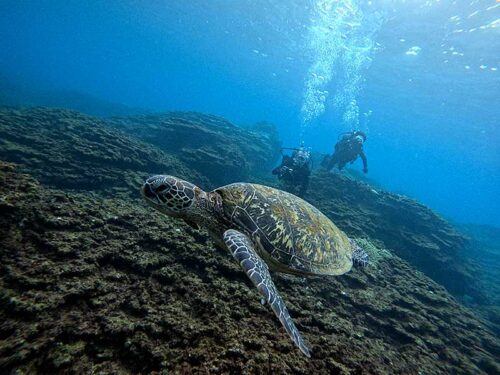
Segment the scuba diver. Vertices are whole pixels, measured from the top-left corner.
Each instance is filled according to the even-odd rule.
[[[299,196],[303,196],[306,192],[309,182],[309,178],[312,167],[312,162],[310,152],[304,148],[303,144],[298,148],[282,148],[281,150],[282,154],[284,150],[294,150],[291,156],[284,154],[282,160],[281,165],[273,169],[272,174],[277,175],[279,180],[283,182],[285,190],[289,191],[298,195]]]
[[[367,159],[363,150],[363,145],[367,138],[366,134],[361,131],[352,131],[354,132],[343,133],[342,138],[336,143],[333,155],[332,156],[326,155],[321,164],[324,167],[328,170],[331,170],[336,164],[341,171],[347,163],[353,163],[358,157],[361,157],[363,164],[363,172],[367,174],[368,170]]]

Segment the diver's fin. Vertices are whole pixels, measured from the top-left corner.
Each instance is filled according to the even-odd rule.
[[[266,301],[270,304],[272,309],[290,336],[297,347],[308,357],[310,357],[310,352],[289,314],[287,309],[273,282],[267,265],[256,252],[247,236],[235,230],[230,229],[225,232],[223,236],[223,240],[233,256],[237,260],[252,282],[257,288]]]

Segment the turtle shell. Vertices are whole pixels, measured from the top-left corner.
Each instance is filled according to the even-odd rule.
[[[339,275],[349,271],[352,266],[352,248],[348,237],[329,219],[316,208],[295,195],[276,189],[261,185],[244,183],[235,183],[215,190],[223,197],[223,209],[226,219],[239,230],[248,235],[255,245],[256,249],[272,269],[278,271],[299,274],[312,274]]]

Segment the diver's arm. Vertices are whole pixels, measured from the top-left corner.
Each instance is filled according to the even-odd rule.
[[[362,149],[359,154],[363,162],[363,172],[366,173],[368,172],[368,168],[366,155],[364,153]]]

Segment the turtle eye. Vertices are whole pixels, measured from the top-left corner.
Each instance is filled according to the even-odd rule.
[[[155,204],[163,210],[174,216],[189,208],[194,203],[194,185],[188,182],[169,176],[157,175],[146,180],[142,190],[144,197],[148,199],[150,203]]]

